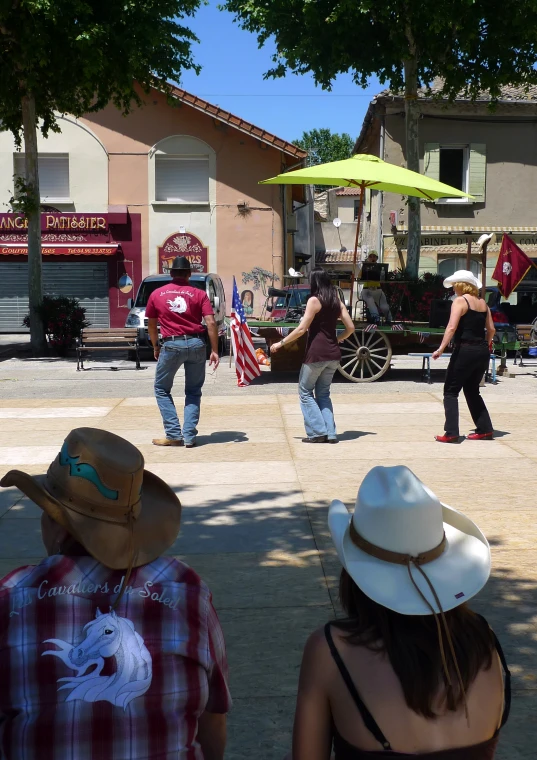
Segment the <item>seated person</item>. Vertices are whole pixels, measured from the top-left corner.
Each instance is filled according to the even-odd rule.
[[[380,312],[384,316],[387,322],[392,323],[392,317],[388,303],[385,294],[380,286],[380,282],[373,282],[369,281],[364,283],[361,294],[361,299],[366,304],[371,320],[377,324],[380,320]],[[378,263],[378,255],[372,251],[367,258],[365,263]]]
[[[193,760],[223,760],[226,735],[226,714],[231,707],[224,640],[209,590],[192,569],[170,556],[163,556],[176,540],[181,518],[181,503],[168,485],[144,468],[144,458],[135,446],[110,432],[87,428],[72,430],[44,478],[38,479],[17,470],[9,471],[0,482],[1,487],[16,486],[42,509],[42,537],[49,556],[38,565],[19,568],[0,580],[0,673],[0,756],[6,760],[30,757],[51,760],[139,760],[187,757]]]
[[[510,675],[499,643],[486,621],[467,606],[467,601],[482,589],[490,575],[490,550],[486,538],[469,518],[440,502],[407,467],[374,467],[360,485],[354,515],[339,500],[331,503],[327,521],[343,569],[340,582],[340,599],[347,618],[333,621],[313,634],[306,644],[301,669],[293,735],[293,760],[329,760],[333,746],[335,760],[371,760],[384,757],[426,760],[493,760],[500,728],[507,720],[510,701]]]

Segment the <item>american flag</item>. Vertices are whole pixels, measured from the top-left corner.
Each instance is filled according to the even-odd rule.
[[[247,387],[254,378],[261,375],[261,371],[256,356],[250,331],[248,326],[236,283],[235,278],[233,278],[233,291],[230,328],[231,326],[231,336],[235,358],[235,366],[239,387]]]

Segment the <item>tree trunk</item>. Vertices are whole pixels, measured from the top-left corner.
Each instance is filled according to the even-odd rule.
[[[36,120],[35,101],[32,95],[25,95],[22,99],[22,109],[24,140],[26,180],[29,204],[27,215],[28,221],[28,283],[31,350],[34,357],[47,355],[47,347],[45,329],[39,310],[43,302],[42,281],[41,225],[40,216],[40,196],[38,170],[37,126]]]
[[[417,95],[417,60],[415,56],[404,61],[405,89],[405,116],[406,138],[406,152],[407,168],[412,171],[419,172],[419,143],[418,139],[419,125],[419,105]],[[406,272],[409,277],[417,277],[419,269],[421,233],[420,204],[420,198],[408,196],[408,231]]]

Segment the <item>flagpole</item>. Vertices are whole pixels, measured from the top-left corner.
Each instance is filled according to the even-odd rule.
[[[482,248],[482,284],[481,297],[486,300],[486,288],[487,266],[487,250],[489,242],[485,241]]]
[[[471,233],[467,238],[467,243],[466,264],[466,269],[470,271],[471,261],[471,260],[472,238]]]
[[[365,180],[360,185],[360,195],[358,215],[353,258],[353,263],[351,287],[350,300],[349,298],[351,320],[353,317],[353,298],[356,275],[357,252],[362,216],[364,203],[365,185]]]

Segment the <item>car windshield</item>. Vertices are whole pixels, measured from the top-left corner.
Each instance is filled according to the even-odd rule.
[[[146,307],[150,296],[156,289],[164,285],[169,284],[165,281],[161,280],[147,280],[142,283],[136,299],[135,307],[141,308]],[[189,284],[194,287],[205,292],[206,288],[205,281],[201,281],[191,280]]]
[[[289,308],[296,308],[305,305],[310,295],[310,289],[293,289],[288,292],[286,297],[281,296],[277,300],[274,308],[287,308],[287,300],[289,303]]]

